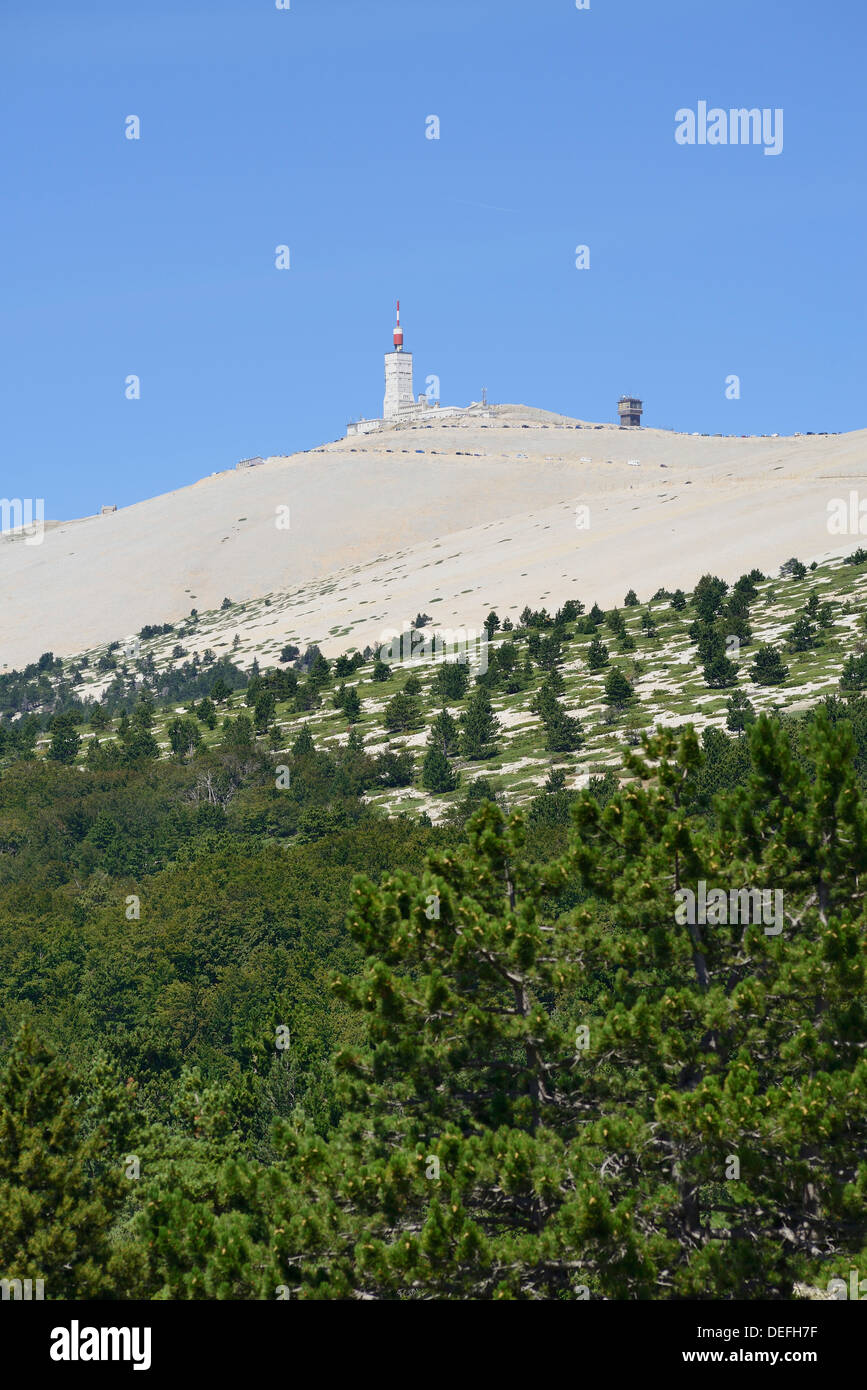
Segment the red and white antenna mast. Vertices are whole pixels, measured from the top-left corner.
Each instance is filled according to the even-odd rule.
[[[403,331],[400,322],[400,303],[398,299],[396,306],[396,325],[394,331],[394,347],[396,351],[403,351]]]

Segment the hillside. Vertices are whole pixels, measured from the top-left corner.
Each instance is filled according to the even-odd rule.
[[[186,488],[101,516],[51,526],[38,546],[8,536],[0,540],[0,581],[3,585],[2,659],[7,668],[23,666],[46,648],[65,656],[126,636],[146,625],[216,608],[227,594],[237,601],[273,599],[257,626],[250,611],[244,636],[258,648],[275,641],[318,642],[326,653],[375,643],[388,626],[400,627],[424,608],[445,628],[474,623],[492,606],[514,617],[525,604],[557,607],[570,598],[590,593],[606,607],[621,600],[625,577],[643,593],[676,583],[688,588],[709,567],[730,578],[755,565],[770,570],[789,554],[817,560],[853,548],[827,533],[827,503],[857,487],[864,470],[867,430],[845,435],[781,438],[699,437],[656,430],[622,431],[512,404],[422,424],[389,427],[377,435],[343,440],[250,469],[219,472]],[[576,507],[589,508],[583,530],[576,525]]]
[[[377,666],[371,653],[344,645],[342,659],[311,670],[312,656],[280,643],[281,622],[269,600],[226,606],[140,638],[127,654],[115,644],[90,650],[56,666],[53,676],[22,682],[15,688],[16,709],[41,710],[44,728],[36,752],[49,754],[51,709],[74,707],[82,741],[74,761],[92,761],[95,751],[121,761],[126,718],[148,689],[157,701],[151,729],[162,757],[172,756],[171,725],[192,719],[196,741],[215,752],[233,742],[235,721],[250,718],[249,732],[278,765],[303,731],[310,731],[317,749],[333,754],[352,737],[371,761],[364,796],[384,809],[423,811],[437,823],[480,777],[511,806],[528,801],[554,776],[570,790],[621,766],[624,749],[655,727],[683,725],[736,729],[730,718],[732,696],[748,702],[747,717],[766,711],[802,712],[827,694],[864,689],[866,551],[845,562],[836,559],[810,569],[797,563],[772,579],[755,570],[727,590],[723,581],[706,609],[706,579],[692,595],[666,590],[652,596],[621,592],[619,605],[609,610],[572,600],[557,614],[526,609],[514,620],[501,608],[489,649],[470,648],[470,678],[444,693],[440,662],[428,656]],[[468,757],[458,743],[449,752],[449,765],[461,780],[452,792],[430,784],[423,767],[432,722],[446,708],[458,728],[479,685],[485,687],[498,728],[489,748]],[[579,720],[580,731],[553,738],[540,703],[549,687],[556,698],[554,721]],[[757,653],[768,646],[779,654],[781,670],[765,681],[755,669]],[[607,684],[614,671],[622,673],[634,694],[613,701]],[[733,668],[709,669],[706,640],[717,653],[727,645]],[[356,692],[359,704],[350,714],[342,699],[347,688]],[[270,624],[277,632],[266,644],[254,638]],[[420,637],[433,630],[427,614],[421,614]],[[99,724],[91,716],[94,700],[103,702]],[[856,674],[841,685],[841,675],[854,663]],[[477,632],[488,615],[474,613]]]
[[[692,593],[623,594],[623,607],[521,611],[517,627],[483,614],[495,632],[484,669],[423,661],[412,668],[287,649],[272,669],[236,666],[247,616],[265,619],[269,604],[232,605],[141,636],[135,656],[112,644],[65,662],[45,652],[34,668],[1,679],[0,777],[0,1011],[10,1040],[0,1088],[13,1144],[2,1176],[12,1220],[0,1224],[6,1270],[43,1279],[54,1297],[181,1299],[491,1298],[536,1299],[829,1299],[864,1247],[864,846],[867,841],[867,665],[863,600],[867,550],[847,559],[811,569],[789,559],[773,579],[752,570],[732,584],[704,574]],[[33,1212],[31,1172],[47,1136],[59,1158]],[[83,1261],[79,1226],[61,1217],[70,1196],[98,1215]],[[426,736],[436,728],[446,747],[432,788]],[[700,743],[688,729],[638,742],[644,728],[704,724]],[[134,1155],[143,1181],[121,1177],[118,1155]],[[802,718],[761,718],[742,736],[756,710],[781,708]],[[547,1192],[541,1231],[532,1207]],[[456,1219],[444,1246],[442,1212]]]

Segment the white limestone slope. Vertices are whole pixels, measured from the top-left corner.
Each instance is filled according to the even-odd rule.
[[[770,572],[791,554],[808,561],[854,549],[860,538],[828,535],[827,504],[855,489],[867,496],[867,431],[827,437],[755,438],[698,437],[649,429],[622,431],[615,426],[595,427],[527,407],[505,406],[433,423],[394,427],[245,470],[222,472],[180,490],[101,516],[47,528],[41,546],[0,537],[0,665],[20,666],[48,649],[65,656],[187,614],[217,608],[225,595],[239,601],[279,593],[273,609],[258,609],[268,640],[318,641],[328,653],[375,642],[386,627],[400,627],[424,609],[443,627],[478,626],[491,605],[504,615],[529,603],[555,607],[570,596],[611,606],[632,586],[644,600],[661,586],[689,588],[708,568],[731,579],[755,564]],[[577,506],[590,508],[590,529],[576,528]],[[244,646],[257,639],[255,616],[244,624]],[[290,509],[290,529],[276,525],[280,507]]]

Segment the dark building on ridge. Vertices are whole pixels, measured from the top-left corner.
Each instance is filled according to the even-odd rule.
[[[640,427],[643,410],[643,401],[629,396],[622,396],[618,403],[618,410],[620,418],[620,427]]]

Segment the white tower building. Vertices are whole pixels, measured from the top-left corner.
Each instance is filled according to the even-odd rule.
[[[390,420],[398,417],[401,412],[415,405],[413,387],[413,363],[412,354],[403,350],[403,331],[400,324],[400,306],[397,300],[397,318],[394,333],[394,349],[385,355],[385,393],[383,411],[383,420]]]

